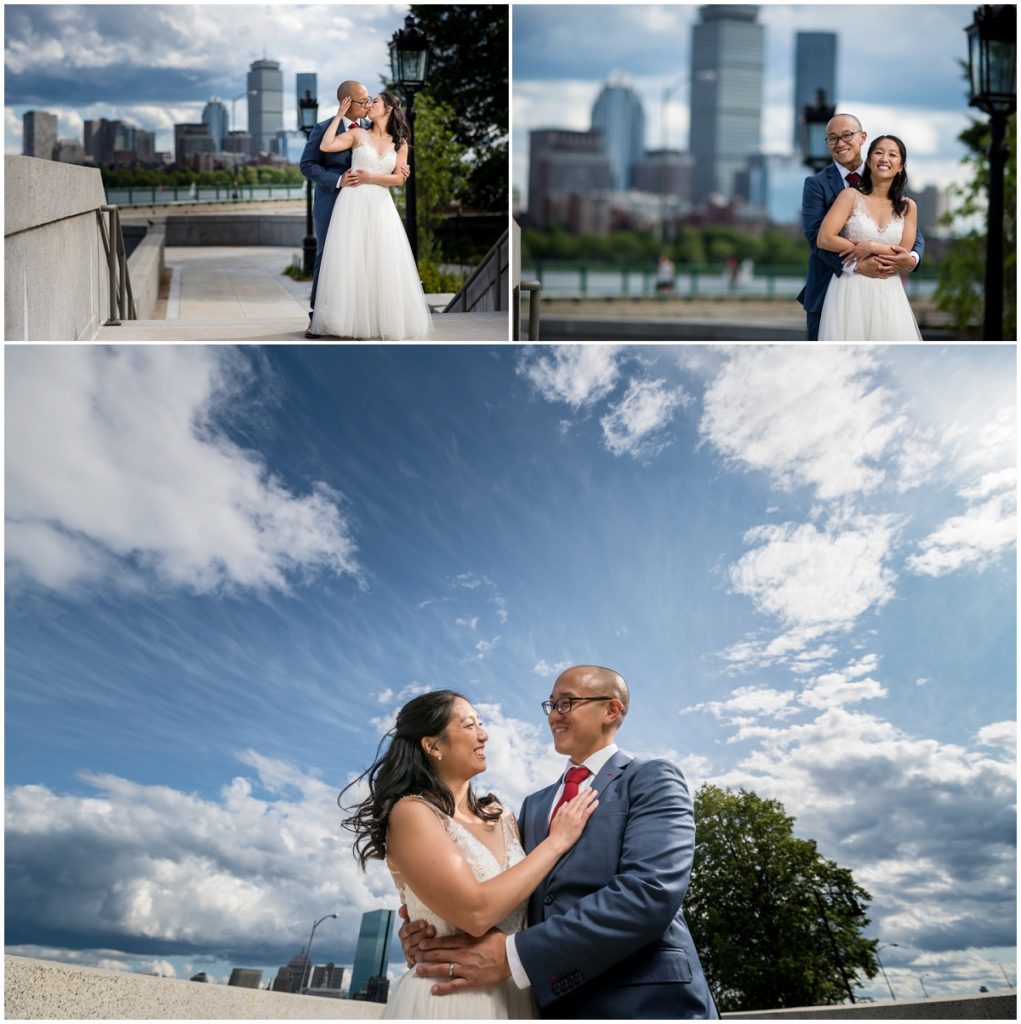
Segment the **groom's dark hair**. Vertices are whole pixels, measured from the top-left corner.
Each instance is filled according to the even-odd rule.
[[[351,95],[355,88],[363,84],[354,80],[346,80],[338,86],[337,93],[338,102],[342,101],[344,97]]]

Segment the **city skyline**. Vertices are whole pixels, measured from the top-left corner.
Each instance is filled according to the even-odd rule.
[[[84,120],[121,120],[156,133],[156,150],[173,152],[174,124],[200,123],[204,105],[217,96],[229,111],[234,97],[238,128],[248,129],[247,81],[250,65],[264,57],[280,63],[283,76],[283,122],[285,130],[297,130],[296,74],[307,72],[318,74],[320,121],[336,112],[336,86],[346,78],[361,80],[371,92],[379,91],[389,70],[388,40],[402,25],[408,5],[117,5],[41,5],[5,4],[5,153],[21,154],[23,113],[34,109],[58,115],[58,138],[82,139]],[[158,29],[163,49],[153,55],[153,28]]]
[[[631,753],[675,760],[694,789],[707,781],[782,800],[796,827],[872,892],[870,935],[897,945],[882,960],[898,992],[926,971],[932,995],[1003,986],[997,965],[1014,961],[1016,634],[1015,516],[1016,360],[1015,346],[572,346],[116,347],[6,346],[6,824],[8,953],[64,959],[277,968],[307,943],[311,922],[336,912],[315,934],[315,961],[351,965],[362,912],[397,909],[397,893],[382,863],[358,870],[335,798],[368,764],[400,705],[422,690],[452,685],[474,700],[489,730],[488,771],[477,782],[512,807],[562,771],[539,706],[564,665],[589,660],[619,668],[632,686],[632,708],[618,740]],[[881,977],[859,991],[884,999]]]
[[[909,150],[909,177],[914,191],[932,183],[942,188],[958,180],[965,150],[956,137],[978,113],[968,108],[967,85],[958,62],[967,58],[966,26],[972,21],[972,5],[888,5],[876,8],[885,22],[882,37],[861,28],[862,5],[804,5],[760,4],[757,21],[765,27],[765,54],[762,153],[792,153],[796,33],[814,31],[836,32],[838,53],[837,106],[859,115],[870,135],[891,131],[903,138]],[[626,74],[641,97],[646,117],[646,149],[663,147],[663,93],[671,90],[666,110],[666,148],[690,150],[689,92],[691,36],[699,5],[542,5],[516,4],[513,31],[513,184],[527,206],[528,131],[542,129],[588,130],[592,103],[611,74]],[[894,64],[883,50],[893,40],[914,41],[921,20],[926,24],[926,46],[896,48]]]

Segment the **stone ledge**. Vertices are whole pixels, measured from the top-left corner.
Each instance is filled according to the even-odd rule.
[[[1016,990],[1005,990],[992,993],[938,997],[914,1000],[887,1000],[828,1006],[789,1008],[777,1010],[738,1012],[723,1014],[724,1018],[736,1020],[791,1020],[804,1019],[824,1021],[832,1019],[879,1019],[912,1020],[948,1019],[959,1020],[997,1020],[1016,1021]]]
[[[382,1013],[384,1005],[359,1001],[331,999],[154,977],[5,955],[5,1019],[320,1019],[377,1020]]]
[[[106,201],[100,170],[31,157],[5,155],[5,214],[4,229],[5,237],[61,220],[89,213],[99,209]]]

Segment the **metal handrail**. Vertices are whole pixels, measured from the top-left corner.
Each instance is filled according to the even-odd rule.
[[[105,326],[120,326],[123,319],[137,319],[137,315],[128,270],[126,249],[120,219],[118,206],[104,205],[97,209],[101,234],[107,259],[109,274],[110,300],[110,317],[106,322]],[[108,226],[104,222],[102,213],[108,213]]]
[[[468,308],[467,297],[469,289],[483,273],[491,273],[489,284],[495,287],[495,309],[500,310],[500,279],[504,268],[500,263],[500,250],[507,242],[509,231],[505,230],[498,240],[465,281],[451,301],[445,307],[444,312],[456,311],[457,304],[463,299],[465,312],[471,312],[474,307]],[[476,301],[477,303],[486,292],[482,292]],[[495,263],[495,274],[490,270]]]
[[[529,292],[528,341],[539,341],[539,335],[541,292],[542,287],[540,281],[522,281],[519,287],[522,292]]]

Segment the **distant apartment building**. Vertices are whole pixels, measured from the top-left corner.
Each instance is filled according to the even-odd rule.
[[[225,140],[224,145],[224,152],[231,154],[235,154],[239,157],[247,158],[251,155],[252,143],[250,134],[246,131],[231,131]]]
[[[257,969],[239,968],[233,968],[228,983],[229,986],[250,988],[251,989],[258,989],[261,983],[262,971]]]
[[[349,998],[355,998],[363,989],[367,989],[370,979],[386,975],[395,914],[392,910],[378,910],[363,913],[351,976]]]
[[[77,140],[69,139],[58,140],[54,147],[52,159],[59,162],[80,165],[85,163],[86,155],[82,143]]]
[[[570,197],[587,197],[612,191],[612,171],[609,159],[604,151],[601,133],[572,131],[561,129],[544,129],[529,132],[528,221],[531,226],[541,227],[551,223],[563,223],[562,218]]]
[[[54,148],[57,144],[58,126],[58,119],[56,115],[42,111],[28,111],[23,116],[23,155],[45,159],[52,159]]]
[[[929,185],[919,191],[910,193],[917,203],[917,216],[918,226],[924,237],[936,238],[948,234],[948,228],[940,223],[941,218],[949,209],[949,199],[946,191],[940,189],[935,185]]]
[[[193,156],[201,154],[212,154],[215,150],[214,141],[209,133],[208,128],[204,123],[174,124],[175,138],[175,163],[182,168],[191,165]]]
[[[728,198],[734,195],[735,175],[744,169],[748,157],[759,152],[762,118],[765,41],[763,25],[757,22],[758,5],[719,4],[699,7],[699,20],[692,27],[692,58],[690,151],[695,161],[694,202],[701,205],[713,193]]]
[[[252,62],[247,76],[248,130],[252,138],[253,153],[272,152],[271,146],[276,134],[284,128],[283,117],[283,77],[279,62],[265,59]]]
[[[660,150],[648,150],[634,164],[632,170],[632,187],[637,190],[662,195],[672,196],[685,203],[690,203],[693,189],[694,161],[690,154],[676,150]]]

